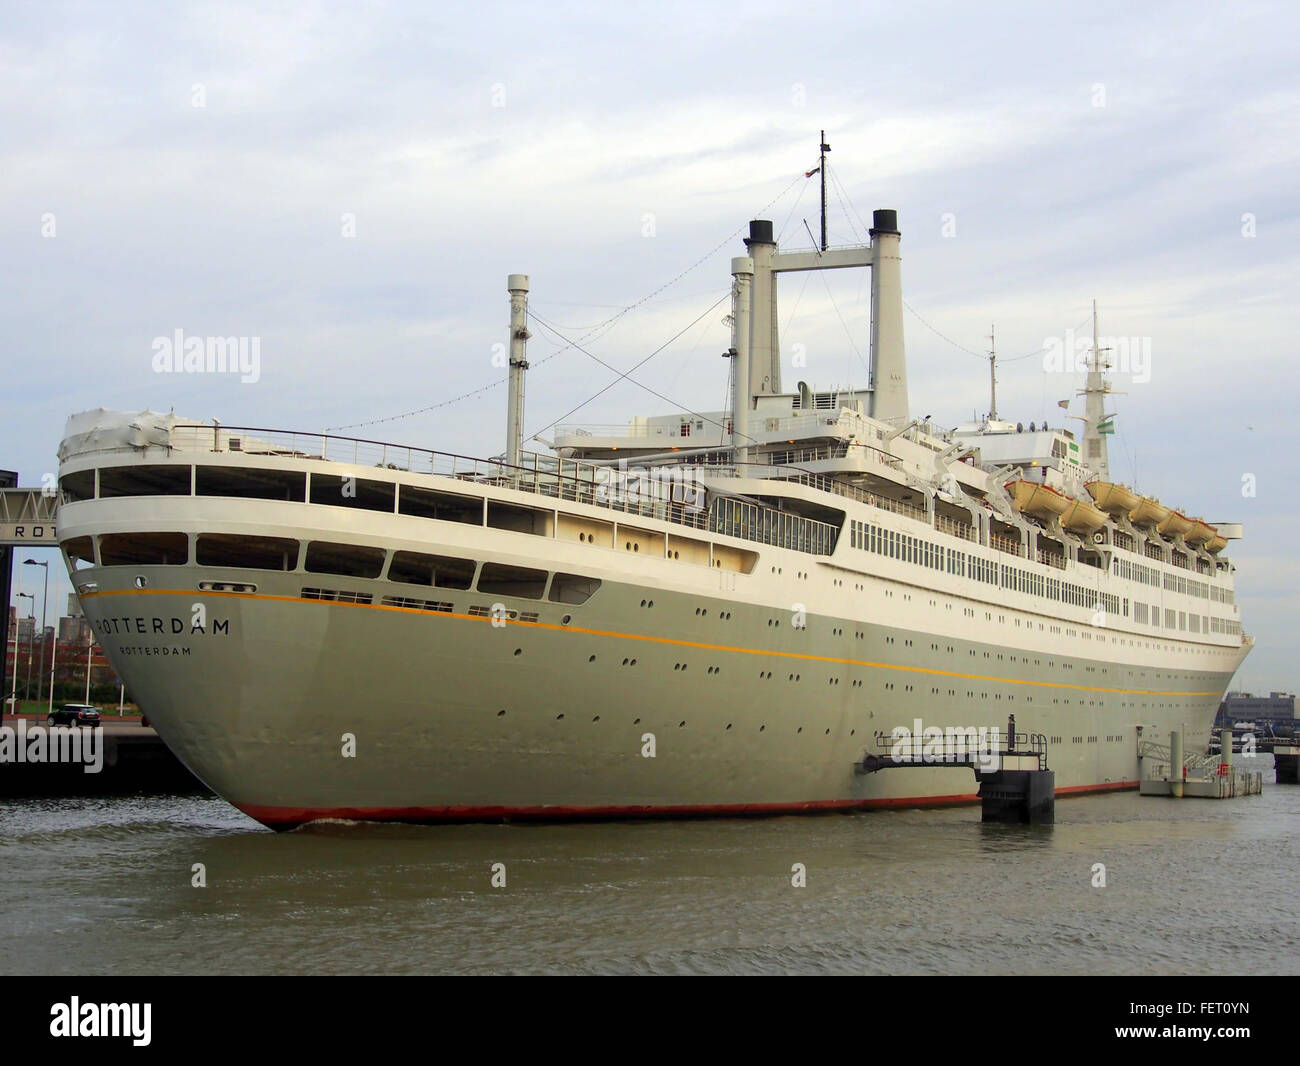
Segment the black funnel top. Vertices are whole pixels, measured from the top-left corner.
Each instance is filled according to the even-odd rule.
[[[773,223],[769,220],[751,220],[750,225],[750,235],[745,242],[774,243],[773,230]]]
[[[900,235],[897,224],[897,211],[893,209],[879,209],[873,211],[873,221],[871,230],[872,234],[878,233]]]

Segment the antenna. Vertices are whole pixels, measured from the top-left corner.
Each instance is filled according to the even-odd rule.
[[[820,161],[819,165],[821,186],[821,251],[827,251],[826,194],[826,153],[831,150],[825,138],[825,131],[821,130]]]
[[[990,346],[989,356],[990,364],[990,379],[991,397],[989,421],[998,421],[996,398],[996,361],[995,338],[995,326],[991,324],[990,333]]]

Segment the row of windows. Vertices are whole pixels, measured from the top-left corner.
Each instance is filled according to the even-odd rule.
[[[1233,590],[1216,586],[1211,586],[1211,599],[1215,602],[1230,604],[1235,603],[1235,595]]]
[[[1118,596],[1097,592],[1061,579],[1038,574],[1007,564],[993,561],[955,549],[933,544],[926,540],[855,520],[851,525],[851,543],[862,550],[1008,589],[1092,609],[1101,608],[1116,615],[1122,609]]]
[[[542,536],[551,535],[555,512],[546,508],[534,508],[405,484],[317,472],[291,471],[249,467],[143,465],[74,472],[64,476],[59,484],[68,500],[160,495],[197,495],[310,503],[469,524]],[[710,531],[813,554],[832,554],[838,530],[832,525],[738,500],[714,500],[707,519]]]
[[[713,498],[708,515],[708,529],[712,532],[784,548],[820,555],[831,555],[834,551],[838,530],[833,525],[739,500],[727,498]]]
[[[1164,628],[1181,630],[1193,633],[1233,633],[1240,634],[1240,624],[1209,616],[1170,609],[1164,609]],[[1146,604],[1135,604],[1134,615],[1135,621],[1143,624],[1147,622],[1148,609]],[[1158,605],[1152,604],[1149,609],[1150,613],[1150,624],[1158,629],[1161,625],[1161,611]],[[1228,623],[1236,628],[1221,628],[1217,623]]]
[[[1117,576],[1155,587],[1160,587],[1161,581],[1161,574],[1157,569],[1129,560],[1117,557],[1113,561],[1112,569]]]
[[[553,601],[581,605],[602,585],[598,578],[495,563],[477,564],[474,560],[415,552],[311,540],[304,545],[295,539],[202,532],[194,538],[194,560],[196,565],[285,572],[296,570],[365,579],[384,579],[396,583],[462,590],[474,588],[483,593]],[[106,534],[97,537],[99,566],[186,565],[190,559],[190,538],[186,533],[153,532]],[[96,565],[95,545],[90,537],[79,537],[64,545],[72,569]]]
[[[1206,583],[1178,575],[1166,573],[1163,576],[1163,587],[1165,591],[1170,591],[1202,598],[1209,598],[1210,586]]]

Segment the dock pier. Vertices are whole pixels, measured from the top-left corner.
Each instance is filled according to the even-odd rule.
[[[7,736],[0,743],[0,797],[59,796],[207,791],[167,747],[155,730],[136,721],[105,721],[96,731],[89,727],[48,727],[43,716],[5,716],[2,725]],[[81,734],[73,745],[71,734],[74,730]],[[94,731],[100,735],[94,739],[86,735]],[[88,773],[94,763],[100,768]],[[76,759],[66,757],[72,751]]]
[[[990,730],[949,730],[946,734],[937,727],[917,732],[903,731],[907,736],[877,734],[877,751],[868,751],[854,766],[855,773],[866,774],[887,770],[944,767],[969,767],[978,781],[982,821],[1024,824],[1054,824],[1055,773],[1047,767],[1046,738],[1040,734],[1017,733],[1013,714],[1004,735],[995,727]]]
[[[1232,731],[1225,728],[1222,732],[1221,754],[1185,755],[1182,730],[1172,730],[1168,747],[1150,742],[1139,742],[1140,796],[1156,796],[1222,799],[1262,794],[1262,772],[1242,770],[1233,765]]]

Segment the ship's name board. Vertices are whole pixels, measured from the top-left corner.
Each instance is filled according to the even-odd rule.
[[[210,619],[206,626],[193,624],[190,619],[178,617],[137,616],[133,617],[112,617],[93,620],[94,630],[106,635],[195,635],[230,636],[230,619]]]
[[[25,523],[0,523],[0,543],[7,545],[15,545],[36,544],[53,545],[57,544],[56,528],[53,522],[43,524]]]

